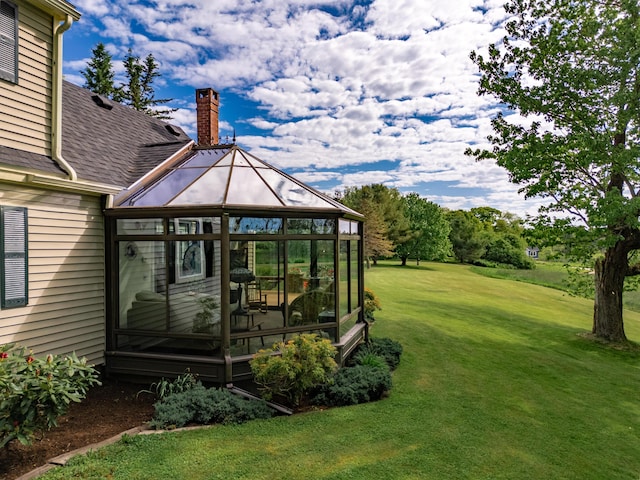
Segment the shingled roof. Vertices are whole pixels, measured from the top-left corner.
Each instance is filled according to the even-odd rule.
[[[76,170],[79,179],[127,187],[192,141],[180,128],[123,105],[102,98],[85,89],[65,81],[63,85],[62,140],[62,153],[67,162]]]
[[[120,187],[128,187],[147,173],[175,154],[192,141],[182,129],[138,111],[95,95],[88,90],[63,81],[62,134],[62,155],[77,173],[79,180],[94,182]],[[0,163],[55,174],[65,173],[50,157],[18,150],[0,145]]]
[[[0,145],[0,164],[26,168],[30,170],[35,170],[50,174],[64,174],[65,172],[49,157]]]

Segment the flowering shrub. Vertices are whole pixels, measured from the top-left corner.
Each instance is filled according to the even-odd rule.
[[[79,402],[85,397],[89,387],[100,383],[95,369],[87,364],[85,359],[78,359],[75,353],[65,357],[49,355],[44,358],[36,358],[29,354],[24,347],[18,347],[13,344],[0,345],[0,448],[4,447],[15,438],[23,444],[30,444],[37,433],[41,433],[57,425],[57,418],[67,412],[70,402]]]
[[[336,348],[332,345],[330,340],[321,338],[316,334],[302,334],[297,335],[287,342],[277,342],[269,349],[262,349],[256,353],[250,363],[255,380],[261,387],[263,399],[269,400],[276,396],[284,397],[292,405],[297,406],[304,395],[313,388],[328,381],[332,374],[338,368],[334,358],[336,354]]]
[[[365,287],[364,292],[364,310],[365,318],[369,321],[374,321],[374,312],[377,310],[381,310],[381,306],[379,297],[370,289]]]

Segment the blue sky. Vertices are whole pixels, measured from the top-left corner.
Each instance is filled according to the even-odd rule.
[[[487,46],[504,36],[504,0],[74,0],[74,4],[83,16],[64,36],[64,73],[67,80],[82,85],[85,81],[80,74],[98,41],[105,44],[113,57],[117,76],[122,76],[122,59],[130,47],[141,58],[151,52],[160,64],[161,77],[155,81],[157,98],[174,98],[170,105],[179,109],[172,120],[195,138],[195,89],[211,87],[220,93],[221,141],[232,137],[235,128],[238,145],[311,185],[330,194],[345,187],[381,183],[405,193],[416,192],[439,205],[453,209],[490,206],[524,216],[535,211],[538,203],[523,200],[505,171],[490,162],[476,162],[462,153],[468,145],[484,145],[490,130],[489,122],[499,109],[493,98],[477,96],[478,71],[469,59],[470,50],[485,51]]]

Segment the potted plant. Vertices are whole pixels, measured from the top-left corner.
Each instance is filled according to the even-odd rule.
[[[219,303],[215,297],[211,296],[205,296],[197,299],[197,301],[200,305],[200,311],[197,312],[194,318],[193,331],[195,333],[212,333],[214,325],[219,322],[215,321],[216,310],[219,308]]]

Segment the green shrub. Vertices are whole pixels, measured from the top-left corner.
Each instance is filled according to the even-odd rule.
[[[381,305],[379,297],[370,289],[365,287],[364,292],[364,314],[367,321],[371,322],[375,321],[374,314],[376,310],[381,310]]]
[[[201,385],[197,385],[187,391],[171,394],[158,402],[154,405],[155,411],[150,425],[155,428],[178,428],[192,423],[201,424],[238,424],[258,418],[269,418],[275,413],[262,401],[249,400],[236,396],[226,389],[206,388]]]
[[[144,393],[154,394],[159,399],[163,399],[170,395],[190,390],[201,384],[197,379],[197,375],[191,373],[187,370],[185,373],[172,380],[163,378],[158,382],[152,383],[149,390],[142,390],[137,394]]]
[[[275,396],[282,397],[292,405],[297,406],[304,395],[316,386],[326,383],[337,367],[335,360],[336,348],[332,345],[330,340],[322,338],[316,334],[302,334],[297,335],[287,342],[277,342],[271,348],[261,350],[255,354],[250,363],[255,382],[260,386],[263,398],[270,400]]]
[[[96,370],[83,359],[78,359],[75,353],[64,357],[49,355],[44,358],[36,358],[26,352],[25,347],[18,347],[13,344],[0,345],[0,448],[5,447],[11,440],[16,439],[26,445],[30,444],[37,433],[42,433],[57,425],[57,418],[65,414],[71,402],[79,402],[84,398],[90,386],[100,384]]]
[[[358,350],[353,356],[352,360],[355,365],[363,365],[372,367],[383,368],[390,368],[385,359],[385,358],[373,351],[367,346]]]
[[[323,385],[313,400],[315,404],[331,406],[343,406],[364,403],[380,399],[385,392],[392,388],[392,380],[389,367],[385,364],[382,366],[358,365],[351,367],[342,368],[335,373],[332,383]]]
[[[399,364],[403,349],[400,343],[391,339],[383,337],[370,337],[368,342],[358,346],[350,360],[351,364],[357,364],[356,358],[361,354],[372,354],[377,355],[383,358],[391,370],[394,370]]]

